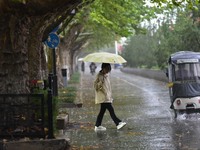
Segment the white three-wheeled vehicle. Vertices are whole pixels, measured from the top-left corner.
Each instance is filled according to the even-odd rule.
[[[169,91],[171,102],[171,106],[170,108],[174,110],[175,115],[175,119],[179,113],[189,113],[200,112],[200,52],[185,51],[181,51],[175,53],[171,55],[168,61],[168,70],[167,74],[169,81],[168,85],[169,87]]]

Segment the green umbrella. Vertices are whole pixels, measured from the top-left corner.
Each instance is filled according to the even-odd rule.
[[[127,61],[121,56],[113,53],[103,52],[95,52],[97,53],[93,53],[89,54],[83,58],[83,61],[88,62],[104,63],[119,64],[126,63]]]

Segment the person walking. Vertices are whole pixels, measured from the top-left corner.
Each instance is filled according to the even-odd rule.
[[[108,63],[103,63],[102,62],[101,69],[97,75],[95,81],[94,80],[95,98],[95,104],[100,104],[100,110],[96,120],[95,127],[94,131],[105,131],[106,129],[105,127],[101,126],[104,114],[107,108],[108,112],[109,110],[110,115],[116,126],[118,130],[125,126],[126,124],[126,123],[121,121],[116,115],[114,109],[112,105],[113,100],[112,95],[111,86],[109,77],[109,73],[111,70],[111,65]]]
[[[81,66],[81,70],[84,74],[85,70],[85,64],[82,60]]]
[[[93,62],[92,62],[89,67],[90,67],[90,71],[93,76],[97,67],[95,63]]]

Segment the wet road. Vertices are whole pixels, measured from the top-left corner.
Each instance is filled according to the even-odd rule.
[[[95,150],[95,149],[102,150],[136,150],[134,149],[147,150],[195,150],[200,149],[200,126],[199,128],[200,120],[200,114],[181,115],[176,119],[174,119],[174,113],[169,109],[170,103],[168,91],[166,83],[154,80],[136,76],[132,74],[127,74],[120,72],[118,69],[111,72],[111,81],[113,92],[114,101],[113,106],[118,117],[128,124],[121,130],[117,130],[113,122],[110,117],[108,112],[105,114],[102,125],[107,128],[107,132],[94,133],[94,124],[96,120],[96,117],[99,111],[99,105],[94,105],[94,91],[92,87],[94,78],[95,77],[89,74],[88,70],[82,75],[80,84],[78,100],[83,102],[83,108],[66,108],[66,110],[69,114],[70,124],[64,132],[63,137],[71,139],[69,140],[74,149]]]

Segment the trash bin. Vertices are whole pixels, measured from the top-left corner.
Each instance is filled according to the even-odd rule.
[[[62,69],[61,70],[62,75],[63,79],[63,83],[64,87],[67,87],[67,70],[68,69],[64,68]]]

